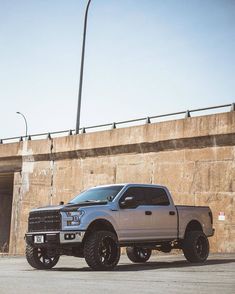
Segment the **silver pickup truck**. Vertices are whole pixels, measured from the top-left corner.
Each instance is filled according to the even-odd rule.
[[[68,255],[78,257],[84,257],[88,265],[95,270],[109,270],[116,266],[120,257],[120,247],[126,247],[127,255],[132,262],[140,263],[145,262],[150,258],[152,250],[157,250],[168,253],[173,249],[182,249],[186,259],[190,262],[203,262],[207,259],[209,252],[209,245],[208,238],[214,234],[212,213],[209,207],[181,206],[175,206],[167,188],[159,185],[127,184],[119,184],[94,187],[83,192],[77,196],[66,205],[51,206],[35,209],[30,212],[28,222],[28,231],[25,236],[26,242],[26,257],[29,264],[33,267],[39,269],[50,269],[56,265],[61,255]]]

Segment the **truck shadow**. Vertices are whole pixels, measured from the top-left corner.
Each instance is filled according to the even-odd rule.
[[[213,265],[226,264],[235,262],[235,259],[212,259],[210,260],[209,260],[204,263],[190,263],[188,262],[183,260],[170,262],[152,262],[150,261],[146,263],[142,264],[132,264],[134,263],[126,264],[120,264],[115,267],[112,271],[114,272],[131,271],[140,271],[147,270],[166,269],[182,268],[195,267],[201,267]],[[57,267],[50,270],[52,271],[77,272],[81,272],[94,271],[88,267],[80,268],[73,268]]]

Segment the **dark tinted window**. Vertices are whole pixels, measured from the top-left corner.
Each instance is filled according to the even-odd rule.
[[[169,201],[168,197],[165,190],[161,188],[145,188],[145,193],[146,205],[157,205],[166,206],[170,204]]]
[[[166,206],[170,204],[169,201],[168,197],[165,190],[161,188],[143,187],[131,187],[126,191],[122,197],[122,199],[126,198],[126,197],[130,196],[134,197],[137,205],[157,205]]]
[[[125,198],[129,196],[135,197],[134,198],[137,206],[142,205],[144,205],[144,200],[145,202],[144,196],[144,192],[142,188],[136,187],[130,187],[132,188],[128,188],[128,189],[124,194],[122,197],[123,200]]]

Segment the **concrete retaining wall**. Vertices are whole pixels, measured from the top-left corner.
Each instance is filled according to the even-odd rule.
[[[34,207],[50,204],[58,204],[60,200],[67,201],[82,190],[95,185],[113,183],[133,182],[162,184],[168,186],[177,204],[202,205],[209,205],[213,211],[214,217],[215,236],[210,239],[212,251],[217,252],[235,252],[235,139],[235,112],[184,119],[100,132],[91,133],[45,140],[30,141],[0,145],[0,173],[14,172],[14,186],[11,225],[10,253],[21,253],[25,250],[23,236],[27,229],[27,218],[29,210]],[[220,212],[225,212],[225,221],[217,220]]]

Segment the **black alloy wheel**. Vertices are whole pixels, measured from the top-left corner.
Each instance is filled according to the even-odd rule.
[[[116,255],[116,243],[113,239],[108,236],[104,238],[100,244],[99,251],[100,260],[102,264],[107,265],[111,264],[114,262]]]
[[[33,267],[37,269],[50,269],[56,265],[59,260],[59,257],[61,257],[57,254],[49,255],[46,248],[34,247],[30,245],[27,245],[26,248],[26,258],[29,264]]]
[[[208,255],[207,252],[207,240],[202,236],[201,236],[197,239],[196,244],[196,249],[197,255],[201,258],[199,259],[203,259]]]
[[[152,250],[148,248],[136,247],[127,247],[126,250],[127,255],[130,260],[135,263],[143,263],[149,260],[150,256],[151,256]]]
[[[120,258],[120,248],[118,243],[117,236],[113,232],[107,231],[97,231],[91,233],[87,238],[85,242],[84,249],[84,256],[87,263],[92,269],[97,270],[109,270],[114,268],[117,264]]]
[[[197,263],[201,262],[205,262],[209,254],[209,244],[207,236],[201,231],[191,231],[186,234],[186,237],[183,243],[183,251],[186,258],[189,262],[193,262]]]

